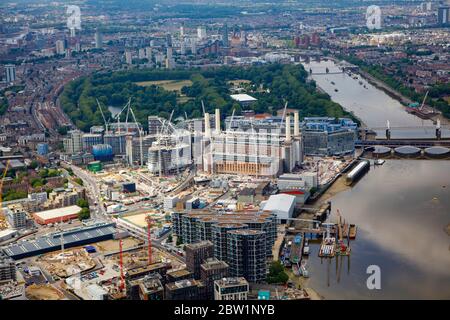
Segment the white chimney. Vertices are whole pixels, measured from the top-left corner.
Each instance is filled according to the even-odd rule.
[[[209,113],[205,113],[205,118],[204,116],[205,122],[205,138],[209,138],[211,137],[210,120],[210,115]]]
[[[288,142],[291,142],[291,132],[290,117],[288,114],[286,117],[286,140],[284,141]]]
[[[215,111],[215,120],[216,134],[219,134],[221,132],[220,117],[220,109],[216,108]]]
[[[294,136],[297,137],[300,135],[299,128],[299,113],[297,110],[294,114]]]

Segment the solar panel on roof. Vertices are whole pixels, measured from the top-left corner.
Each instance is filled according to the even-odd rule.
[[[40,238],[30,241],[25,240],[11,245],[3,250],[8,256],[15,258],[19,257],[36,255],[36,254],[54,249],[59,248],[61,243],[59,234],[52,234],[52,235]],[[108,224],[106,225],[99,225],[86,228],[82,227],[72,231],[68,234],[67,232],[63,235],[65,246],[69,247],[81,241],[87,241],[92,240],[93,242],[100,238],[108,235],[112,236],[115,232],[114,224]]]

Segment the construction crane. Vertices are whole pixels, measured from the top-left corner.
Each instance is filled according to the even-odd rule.
[[[151,237],[151,233],[152,219],[150,215],[147,215],[145,219],[147,223],[147,232],[148,250],[148,265],[151,265],[152,263],[152,250]]]
[[[345,251],[347,250],[347,246],[344,243],[343,238],[342,221],[342,217],[340,213],[339,209],[337,209],[338,225],[338,242],[341,248],[341,251]],[[349,232],[347,229],[347,237],[349,233]],[[345,226],[345,220],[344,222],[344,228]]]
[[[285,120],[286,112],[288,103],[286,100],[285,105],[283,111],[283,113],[281,121],[279,127],[280,132],[283,124],[284,118]]]
[[[425,103],[426,100],[429,93],[429,91],[427,91],[420,107],[419,110],[422,111],[424,107]]]
[[[123,262],[123,241],[121,238],[119,241],[119,257],[120,275],[120,283],[119,288],[122,293],[125,287],[124,277]]]
[[[138,129],[140,145],[140,162],[141,168],[143,165],[143,130],[139,124],[136,118],[133,110],[131,107],[131,100],[130,98],[129,110]],[[128,113],[127,115],[127,120],[128,118]]]
[[[96,99],[97,103],[101,113],[105,126],[105,133],[107,134],[109,133],[108,128],[108,122],[107,122],[104,114],[102,110],[102,108],[98,99]]]
[[[3,217],[2,200],[3,200],[2,196],[3,192],[3,186],[4,182],[9,166],[10,160],[7,160],[5,168],[3,173],[2,178],[0,182],[0,217]]]

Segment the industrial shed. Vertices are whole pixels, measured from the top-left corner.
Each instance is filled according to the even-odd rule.
[[[43,211],[34,213],[33,215],[37,223],[44,225],[52,223],[56,223],[65,222],[74,219],[78,218],[78,213],[83,209],[76,205],[71,206]]]
[[[296,203],[296,197],[291,195],[283,194],[278,194],[276,195],[271,195],[264,205],[262,209],[265,211],[270,211],[275,214],[276,214],[277,218],[281,220],[285,220],[293,217],[293,215]]]
[[[116,232],[115,223],[100,223],[93,225],[74,229],[63,232],[63,240],[65,248],[69,248],[107,240],[113,239]],[[3,249],[3,252],[8,256],[16,260],[62,249],[61,248],[61,233],[55,233],[48,236],[42,237],[32,240],[20,241]]]

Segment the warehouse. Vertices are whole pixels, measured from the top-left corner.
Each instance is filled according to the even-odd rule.
[[[285,220],[293,217],[293,215],[296,203],[296,197],[291,195],[283,194],[278,194],[276,195],[271,195],[264,205],[262,209],[265,211],[270,211],[275,214],[276,214],[277,218],[281,220]]]
[[[107,240],[113,239],[116,232],[115,223],[99,223],[93,225],[77,228],[63,232],[63,236],[64,248],[69,248]],[[55,251],[61,249],[61,237],[60,233],[55,233],[48,236],[41,237],[34,240],[26,240],[18,242],[5,248],[3,251],[7,256],[16,260],[34,256],[49,252]]]
[[[60,208],[59,208],[38,212],[33,214],[36,222],[42,225],[53,223],[57,223],[64,222],[74,219],[78,218],[78,213],[83,209],[76,205]]]

